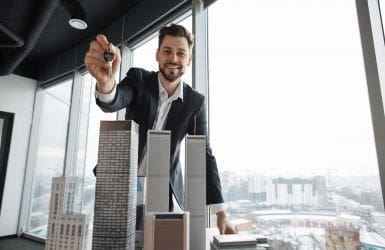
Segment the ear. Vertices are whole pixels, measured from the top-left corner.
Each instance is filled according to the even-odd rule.
[[[193,57],[192,53],[190,53],[189,58],[188,64],[186,65],[190,66],[192,61],[192,57]]]
[[[156,60],[159,64],[159,57],[158,59],[159,53],[159,49],[160,48],[156,49],[155,55],[156,59]]]

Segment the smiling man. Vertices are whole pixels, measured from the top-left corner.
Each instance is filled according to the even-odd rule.
[[[207,126],[204,96],[193,89],[188,85],[182,82],[181,77],[192,62],[192,50],[194,43],[192,34],[182,26],[173,24],[160,29],[158,48],[156,52],[156,59],[159,65],[159,72],[151,72],[137,68],[131,68],[124,79],[117,85],[114,80],[121,62],[120,49],[110,44],[105,36],[99,34],[91,44],[85,58],[85,65],[97,82],[95,94],[97,103],[104,112],[113,112],[125,108],[126,110],[125,119],[134,121],[139,124],[139,170],[144,164],[142,160],[146,153],[145,146],[147,139],[147,133],[148,129],[171,130],[170,163],[170,194],[169,205],[170,211],[174,210],[174,205],[183,209],[184,200],[182,175],[179,158],[180,148],[180,143],[187,134],[207,135]],[[217,225],[221,234],[228,233],[234,233],[234,230],[229,224],[225,214],[220,181],[216,161],[207,143],[206,148],[206,202],[217,216]],[[115,58],[112,63],[112,70],[111,72],[103,56],[106,51],[112,52]]]

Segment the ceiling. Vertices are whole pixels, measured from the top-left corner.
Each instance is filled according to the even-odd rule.
[[[68,23],[70,15],[66,8],[64,8],[64,1],[75,1],[73,0],[0,0],[0,76],[12,73],[18,73],[23,75],[23,71],[28,71],[27,75],[35,79],[39,66],[45,59],[61,53],[72,47],[87,38],[94,36],[99,31],[143,0],[78,0],[87,13],[88,21],[88,28],[85,30],[77,30],[71,27]]]

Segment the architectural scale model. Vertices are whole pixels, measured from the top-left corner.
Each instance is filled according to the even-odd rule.
[[[102,121],[100,125],[100,136],[99,141],[98,164],[96,174],[96,182],[92,249],[135,249],[135,232],[136,210],[137,175],[138,157],[138,125],[132,121]]]
[[[145,217],[145,233],[144,250],[189,250],[189,241],[188,237],[189,235],[189,213],[185,212],[179,212],[175,213],[169,212],[163,213],[147,213]]]
[[[147,144],[147,189],[145,207],[145,212],[168,212],[169,208],[169,182],[170,160],[170,137],[171,131],[153,130],[148,131]]]
[[[185,158],[186,166],[185,164],[186,186],[186,211],[189,211],[190,215],[190,249],[206,249],[206,170],[206,137],[199,135],[191,135],[186,138]]]
[[[47,237],[45,247],[46,250],[63,250],[61,249],[83,250],[87,249],[89,217],[83,214],[78,213],[74,213],[75,197],[77,187],[79,183],[79,179],[75,177],[60,177],[58,178],[53,178],[51,188],[51,194],[49,210],[49,215],[47,233]]]

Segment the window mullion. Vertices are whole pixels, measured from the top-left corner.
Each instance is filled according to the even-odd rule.
[[[83,86],[82,81],[82,76],[80,73],[76,72],[74,76],[73,89],[72,94],[70,114],[69,123],[68,136],[66,153],[65,162],[64,176],[74,176],[76,173],[76,164],[78,145],[78,140],[80,131],[81,111]]]

